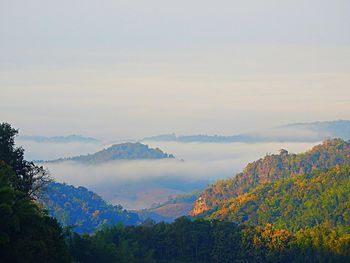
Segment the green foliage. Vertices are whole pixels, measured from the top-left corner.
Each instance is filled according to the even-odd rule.
[[[16,149],[14,139],[17,134],[18,134],[18,130],[12,128],[10,124],[6,123],[0,123],[0,160],[4,161],[8,165],[14,170],[15,174],[12,178],[12,186],[16,189],[25,193],[32,196],[36,195],[39,189],[43,187],[50,182],[50,179],[47,172],[41,167],[34,165],[34,163],[24,160],[24,149],[20,147]]]
[[[18,132],[8,124],[4,123],[0,125],[0,258],[2,262],[70,262],[70,258],[64,240],[63,232],[56,220],[43,213],[33,201],[33,194],[46,182],[45,175],[40,167],[36,167],[35,165],[24,160],[23,155],[23,149],[14,147],[14,137]]]
[[[328,236],[330,232],[328,227],[318,226],[310,230],[294,234],[286,230],[277,229],[268,224],[262,227],[239,226],[231,222],[200,220],[192,221],[185,217],[180,217],[172,224],[164,223],[152,224],[151,222],[138,226],[117,226],[100,231],[92,236],[80,236],[74,233],[69,240],[70,251],[77,262],[138,262],[142,263],[155,262],[209,263],[254,262],[346,262],[350,259],[349,240],[334,234],[330,239]],[[320,245],[318,239],[321,234],[323,240],[327,240],[327,245]],[[333,245],[337,243],[337,250]]]
[[[296,231],[302,228],[310,227],[327,222],[334,228],[350,233],[350,169],[349,165],[342,166],[336,166],[326,171],[315,171],[304,174],[296,175],[273,182],[260,185],[250,192],[228,200],[220,204],[216,211],[209,216],[210,219],[218,218],[232,221],[238,223],[247,223],[251,225],[263,225],[270,223],[276,227]]]
[[[69,262],[68,252],[66,249],[62,230],[56,220],[45,215],[40,210],[27,194],[14,188],[12,182],[16,177],[14,171],[2,161],[0,163],[0,254],[0,258],[6,262],[38,262],[40,258],[44,262]]]
[[[267,156],[247,165],[243,172],[233,177],[226,180],[220,180],[206,189],[197,200],[191,215],[198,215],[205,211],[214,209],[222,202],[251,191],[261,184],[271,182],[294,175],[304,173],[309,173],[315,170],[321,170],[328,169],[336,165],[350,164],[350,141],[345,141],[341,139],[333,139],[331,140],[325,140],[323,144],[316,146],[311,150],[305,153],[299,154],[289,154],[286,150],[281,150],[280,154],[267,155]]]
[[[72,229],[78,233],[92,233],[104,226],[120,223],[127,224],[135,224],[139,222],[138,215],[123,209],[121,205],[115,206],[108,204],[99,196],[93,192],[83,187],[76,187],[69,185],[53,182],[47,186],[47,190],[41,194],[39,202],[48,210],[50,215],[58,219],[59,222],[64,226],[76,226]]]
[[[41,168],[25,161],[23,157],[23,149],[14,147],[14,137],[18,132],[7,124],[0,124],[0,260],[6,262],[71,262],[99,262],[138,263],[171,262],[175,263],[284,262],[350,262],[350,165],[350,143],[339,139],[326,141],[305,154],[291,155],[284,150],[278,155],[270,155],[247,166],[244,172],[229,180],[220,181],[208,189],[199,197],[208,214],[205,219],[192,220],[186,217],[180,217],[172,223],[158,223],[148,220],[140,225],[123,225],[120,223],[135,223],[137,219],[120,207],[109,206],[100,197],[84,188],[54,183],[49,185],[45,206],[66,225],[82,223],[80,231],[102,229],[91,235],[81,235],[67,230],[64,234],[56,219],[50,217],[33,202],[33,193],[45,183],[46,175]],[[189,195],[173,202],[189,200]]]

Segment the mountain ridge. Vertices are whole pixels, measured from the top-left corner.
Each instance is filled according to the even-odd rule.
[[[238,224],[259,225],[271,224],[280,229],[285,229],[295,232],[307,227],[313,227],[320,224],[327,224],[342,231],[346,231],[350,230],[350,216],[349,212],[350,208],[350,164],[341,165],[337,165],[326,170],[317,170],[280,179],[274,182],[262,184],[251,191],[220,203],[216,211],[209,215],[208,219],[212,220],[216,219],[233,221]]]
[[[190,135],[176,135],[175,133],[165,134],[143,138],[141,141],[180,142],[185,143],[196,142],[229,143],[241,142],[246,143],[269,142],[318,142],[323,140],[328,137],[350,139],[350,120],[337,120],[335,121],[322,121],[298,123],[294,123],[278,126],[266,131],[254,133],[245,133],[225,136],[221,135],[194,134]]]
[[[259,185],[264,183],[271,182],[287,177],[293,174],[307,173],[316,170],[327,169],[335,165],[350,164],[350,141],[345,141],[341,139],[327,139],[322,144],[315,146],[310,150],[304,153],[298,154],[289,154],[287,150],[282,149],[279,154],[266,155],[265,157],[248,164],[242,172],[228,179],[220,180],[206,188],[195,202],[192,210],[190,214],[193,216],[197,216],[207,211],[213,210],[218,205],[222,202],[248,192],[252,190]]]

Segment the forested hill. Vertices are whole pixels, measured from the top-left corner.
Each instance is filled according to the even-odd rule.
[[[83,187],[75,187],[70,185],[53,182],[55,183],[50,183],[40,197],[39,201],[48,211],[50,215],[54,217],[64,226],[74,226],[73,231],[79,233],[92,233],[104,226],[122,223],[127,225],[139,223],[139,219],[138,215],[123,209],[122,206],[115,206],[108,204],[99,196],[93,192]]]
[[[235,186],[236,194],[219,204],[216,211],[209,216],[195,220],[185,217],[180,217],[170,224],[162,222],[157,224],[149,220],[137,225],[127,225],[138,218],[120,208],[107,205],[95,194],[82,187],[76,188],[71,186],[54,183],[48,185],[50,196],[47,207],[66,225],[77,224],[94,228],[94,233],[81,235],[67,228],[63,229],[56,219],[48,216],[42,208],[37,205],[38,191],[49,183],[50,179],[46,170],[24,159],[24,149],[15,147],[14,138],[18,132],[8,124],[3,122],[0,127],[0,262],[50,262],[54,263],[77,262],[88,263],[92,262],[151,263],[182,263],[277,262],[295,263],[308,262],[322,263],[335,262],[350,262],[350,186],[349,143],[341,140],[329,140],[307,153],[299,155],[291,155],[284,151],[277,155],[267,157],[249,166],[244,172],[258,175],[252,178],[260,183],[248,192],[241,194],[237,189],[244,191],[250,187],[248,180],[245,188],[239,188],[237,184],[245,181],[238,181]],[[192,195],[173,200],[173,203],[191,201]],[[100,229],[99,227],[120,221],[124,223]]]
[[[50,162],[70,161],[74,161],[89,164],[96,164],[116,160],[138,160],[157,159],[174,158],[174,155],[165,153],[157,148],[155,149],[151,148],[147,145],[139,143],[124,143],[120,144],[115,144],[107,148],[92,154],[77,156],[75,157],[65,158],[49,161]]]
[[[305,173],[309,173],[315,170],[321,170],[328,169],[336,165],[350,164],[350,141],[345,141],[341,139],[328,139],[321,144],[315,147],[306,153],[298,154],[290,154],[285,150],[281,150],[279,154],[268,155],[254,162],[247,165],[243,172],[229,179],[219,181],[210,186],[202,192],[196,201],[190,215],[198,215],[206,211],[215,209],[219,205],[228,200],[242,195],[252,190],[258,186],[265,183],[277,181],[279,179],[286,178],[292,175]]]
[[[252,191],[230,199],[220,204],[216,211],[207,218],[213,219],[225,219],[239,224],[260,225],[272,224],[276,228],[289,230],[295,232],[308,227],[313,227],[319,224],[326,224],[328,228],[334,228],[343,233],[349,233],[350,229],[350,167],[348,164],[343,166],[338,165],[326,171],[315,171],[292,176],[278,180],[272,183],[261,184]]]

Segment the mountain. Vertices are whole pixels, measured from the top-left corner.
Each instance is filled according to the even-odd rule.
[[[280,179],[270,183],[261,184],[253,190],[237,196],[220,203],[215,212],[211,214],[208,218],[213,219],[225,219],[239,224],[260,225],[272,224],[274,227],[291,231],[297,231],[306,227],[313,227],[319,224],[327,224],[332,227],[340,229],[343,232],[350,231],[350,166],[348,164],[341,166],[337,165],[324,171],[316,170]]]
[[[282,142],[286,141],[293,142],[318,142],[323,140],[328,137],[350,139],[350,120],[338,120],[336,121],[301,123],[290,124],[276,127],[265,131],[227,136],[217,135],[186,135],[166,134],[150,137],[146,137],[141,141],[171,141],[187,143],[192,142],[204,142],[227,143],[242,142],[246,143],[269,142]]]
[[[39,143],[70,143],[74,142],[85,143],[96,143],[100,141],[100,140],[91,137],[87,137],[80,135],[57,136],[50,137],[44,136],[27,136],[23,135],[18,138],[20,140],[27,141],[31,141]]]
[[[106,203],[100,196],[84,187],[75,187],[70,185],[53,182],[48,185],[46,191],[43,191],[38,201],[44,208],[48,210],[50,216],[54,217],[64,226],[74,226],[73,231],[80,233],[91,233],[104,226],[120,223],[128,225],[131,224],[135,224],[139,222],[139,218],[137,214],[124,210],[122,206],[118,205],[114,206]]]
[[[124,143],[120,144],[115,144],[107,148],[92,154],[77,156],[68,158],[64,158],[48,161],[49,162],[73,161],[88,164],[97,164],[115,160],[137,160],[158,159],[175,158],[173,155],[165,153],[158,148],[154,149],[144,144],[138,143]]]
[[[254,162],[247,165],[244,171],[231,178],[224,180],[220,180],[210,186],[202,192],[196,201],[190,215],[195,216],[207,211],[215,210],[223,202],[236,197],[241,196],[253,190],[260,185],[272,182],[295,175],[306,173],[310,173],[316,170],[323,170],[328,169],[336,165],[350,164],[350,141],[345,141],[341,139],[327,139],[321,144],[316,146],[308,152],[300,154],[290,154],[285,150],[281,150],[279,154],[268,155]]]

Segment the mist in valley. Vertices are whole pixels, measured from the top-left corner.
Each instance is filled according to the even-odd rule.
[[[153,203],[161,203],[177,195],[197,189],[202,189],[214,181],[232,176],[243,169],[246,164],[262,157],[267,154],[276,153],[282,148],[294,153],[302,152],[307,150],[317,143],[312,142],[298,143],[192,143],[166,142],[150,142],[143,142],[153,148],[159,148],[164,151],[175,155],[176,159],[146,160],[118,160],[96,165],[84,164],[71,161],[48,163],[44,163],[51,175],[56,181],[79,186],[84,186],[96,192],[109,202],[116,204],[120,204],[129,209],[138,209],[150,207]],[[32,145],[28,150],[27,154],[36,157],[35,152],[40,152],[40,156],[45,156],[45,152],[54,157],[54,150],[63,148],[67,149],[66,154],[59,152],[60,157],[75,155],[77,143],[63,145],[57,145],[53,149],[45,144]],[[99,145],[81,145],[80,149],[91,150],[95,149]]]

